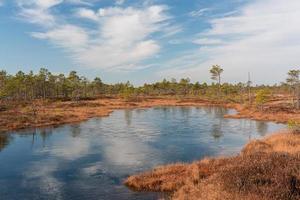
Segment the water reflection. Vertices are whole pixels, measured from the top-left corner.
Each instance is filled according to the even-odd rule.
[[[162,107],[161,109],[163,113],[164,118],[168,117],[168,116],[172,110],[171,107]],[[158,109],[158,108],[157,107],[157,109]]]
[[[216,109],[213,109],[214,113],[213,111],[214,115],[214,117],[217,118],[223,119],[223,116],[227,114],[228,114],[229,110],[221,107]]]
[[[224,137],[222,130],[222,122],[220,121],[219,123],[215,124],[212,125],[212,129],[211,134],[215,140],[217,140],[221,138],[223,135]]]
[[[31,129],[19,131],[16,133],[23,137],[27,137],[31,136],[31,146],[35,146],[34,145],[37,139],[41,139],[42,141],[42,145],[45,146],[48,139],[52,136],[53,132],[53,128],[41,128],[37,129]]]
[[[81,126],[78,124],[74,124],[70,126],[71,128],[72,137],[78,137],[80,135],[81,131]]]
[[[186,119],[190,116],[192,109],[191,107],[179,107],[179,109],[181,113],[182,116]]]
[[[0,132],[0,152],[7,146],[9,145],[12,140],[13,139],[11,135],[5,134],[1,134]]]
[[[211,126],[211,134],[213,138],[215,141],[219,141],[224,135],[223,130],[227,120],[222,117],[227,114],[228,114],[229,110],[224,108],[206,107],[205,110],[206,114],[212,117],[213,118],[212,121],[213,122]]]
[[[261,135],[259,136],[265,136],[267,132],[268,128],[268,124],[264,122],[260,121],[256,121],[255,123],[256,123],[257,132]]]
[[[123,180],[129,175],[141,172],[159,165],[176,162],[191,161],[207,156],[226,155],[238,152],[249,138],[258,138],[284,126],[276,124],[247,120],[225,119],[221,116],[233,110],[210,107],[201,108],[187,107],[158,107],[158,108],[131,110],[119,110],[112,113],[109,117],[89,120],[81,123],[51,128],[21,131],[17,134],[0,135],[0,199],[79,199],[122,199],[157,199],[157,194],[143,194],[132,192],[122,185]]]
[[[204,107],[202,108],[203,107],[199,108],[205,111],[204,112],[207,114],[205,115],[211,116],[215,118],[219,118],[223,119],[223,116],[229,114],[230,110],[225,108],[219,107]]]
[[[51,138],[52,133],[53,135],[52,128],[41,128],[43,129],[39,129],[39,134],[41,137],[43,142],[43,146],[45,146],[46,141],[50,136]]]
[[[133,113],[132,110],[128,109],[124,111],[125,120],[128,127],[129,126],[130,126],[132,121],[132,117]]]
[[[39,193],[43,194],[41,199],[63,199],[63,193],[62,188],[63,190],[64,183],[54,176],[56,170],[57,172],[59,167],[58,163],[52,160],[46,159],[47,160],[39,161],[35,161],[28,163],[30,164],[23,174],[23,181],[26,186],[23,186],[29,190],[35,191],[38,184]]]

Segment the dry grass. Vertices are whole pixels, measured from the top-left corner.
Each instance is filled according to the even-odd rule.
[[[180,101],[174,98],[149,98],[140,99],[137,101],[132,102],[117,98],[103,98],[103,99],[75,101],[36,101],[32,103],[30,102],[12,102],[8,105],[0,104],[1,109],[0,112],[0,132],[28,128],[56,125],[70,123],[74,123],[86,120],[92,117],[101,117],[109,115],[114,109],[137,108],[143,108],[155,106],[195,106],[214,105],[201,101]]]
[[[300,169],[299,165],[300,161],[300,157],[295,155],[277,153],[263,154],[255,154],[244,156],[239,156],[227,159],[221,167],[212,175],[205,179],[203,179],[197,184],[189,181],[189,182],[174,193],[173,199],[202,199],[221,200],[225,199],[236,200],[244,199],[255,200],[296,200],[300,198]],[[210,167],[214,167],[213,162]]]
[[[248,144],[238,156],[226,158],[207,159],[189,164],[178,164],[161,167],[145,173],[129,177],[125,182],[127,186],[139,191],[172,192],[172,199],[185,200],[201,199],[206,200],[238,200],[242,199],[257,200],[296,200],[300,199],[300,135],[288,133],[280,133],[271,136],[261,141],[254,141]]]
[[[0,102],[0,132],[25,128],[29,128],[45,126],[49,126],[70,123],[74,123],[86,120],[92,117],[100,117],[109,115],[114,109],[135,108],[144,108],[156,106],[220,106],[228,108],[234,108],[238,110],[238,113],[227,117],[236,118],[249,118],[261,120],[267,120],[281,122],[287,122],[290,118],[300,122],[300,111],[291,110],[288,106],[288,104],[283,104],[282,101],[272,101],[268,107],[267,111],[261,112],[253,108],[248,108],[240,104],[236,104],[196,98],[181,98],[179,99],[175,97],[144,97],[132,102],[117,98],[107,97],[101,99],[89,100],[83,100],[78,102],[68,101],[36,101],[32,103],[30,102],[12,102],[8,105],[4,104]],[[35,115],[33,111],[34,106],[37,111]]]
[[[157,191],[168,192],[173,191],[179,188],[184,185],[186,176],[190,176],[190,172],[188,169],[187,171],[188,165],[178,163],[173,165],[155,168],[154,171],[139,175],[135,176],[129,177],[127,181],[129,187],[130,186],[133,190],[140,191]]]
[[[57,125],[62,124],[79,122],[87,119],[91,117],[102,116],[107,116],[111,111],[106,107],[102,106],[99,102],[87,101],[77,103],[75,102],[56,102],[36,101],[33,106],[32,104],[16,105],[7,110],[0,112],[0,132],[11,130],[15,130],[19,129],[37,127]]]
[[[224,199],[254,199],[271,200],[300,199],[299,173],[300,163],[299,159],[300,149],[300,136],[288,133],[281,133],[268,137],[261,141],[253,141],[247,145],[239,156],[229,158],[207,159],[189,164],[178,164],[161,167],[149,172],[134,176],[128,178],[125,184],[134,189],[140,191],[156,191],[173,192],[172,199],[203,199],[207,200]],[[0,109],[0,131],[14,130],[24,128],[37,127],[79,122],[92,117],[108,116],[114,109],[160,106],[211,106],[216,105],[231,108],[235,108],[240,112],[236,115],[227,117],[245,118],[244,117],[262,120],[269,120],[281,122],[286,122],[291,119],[300,121],[300,113],[283,107],[279,107],[274,101],[269,106],[269,111],[260,112],[254,109],[245,107],[239,104],[226,104],[211,101],[195,99],[157,98],[146,98],[134,102],[130,102],[114,98],[103,98],[105,99],[74,102],[54,102],[40,101],[34,102],[37,112],[34,112],[31,104],[24,103],[5,106]],[[4,144],[5,140],[0,142]]]
[[[296,154],[300,153],[300,134],[295,134],[286,132],[282,132],[280,133],[273,134],[270,136],[266,137],[263,141],[259,140],[255,140],[247,144],[243,150],[242,151],[243,154],[249,154],[259,152],[270,153],[274,152],[283,153]]]
[[[286,99],[285,101],[279,100],[270,100],[270,102],[265,105],[263,110],[258,109],[254,106],[251,107],[247,106],[243,106],[239,104],[234,104],[233,106],[238,112],[237,114],[224,116],[230,118],[236,118],[238,119],[243,118],[247,118],[264,121],[272,121],[280,123],[286,123],[291,119],[292,119],[297,122],[300,122],[300,110],[294,109]]]

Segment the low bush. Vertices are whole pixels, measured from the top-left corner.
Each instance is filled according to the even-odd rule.
[[[300,133],[300,122],[293,120],[289,120],[288,123],[288,129],[293,133]]]

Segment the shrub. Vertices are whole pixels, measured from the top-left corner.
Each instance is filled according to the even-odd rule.
[[[288,129],[293,133],[300,133],[300,122],[299,122],[295,120],[289,120],[288,123]]]
[[[133,87],[129,87],[125,88],[122,92],[121,95],[124,99],[126,101],[131,101],[136,100],[136,98],[137,96]]]
[[[263,105],[269,100],[269,96],[270,94],[269,90],[261,89],[263,90],[259,90],[256,94],[255,102],[258,107],[260,107],[261,111],[263,109]]]

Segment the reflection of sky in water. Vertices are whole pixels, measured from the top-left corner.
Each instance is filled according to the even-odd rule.
[[[123,110],[115,111],[110,117],[93,119],[79,124],[61,126],[53,129],[38,129],[34,131],[20,131],[19,134],[0,135],[0,199],[115,199],[153,199],[153,194],[142,194],[132,192],[122,185],[122,181],[129,175],[149,169],[157,165],[182,161],[191,161],[208,156],[236,154],[248,140],[260,137],[284,127],[283,125],[243,119],[224,119],[222,115],[234,112],[235,111],[219,108],[206,107],[202,108],[186,107],[158,107],[149,109]]]

